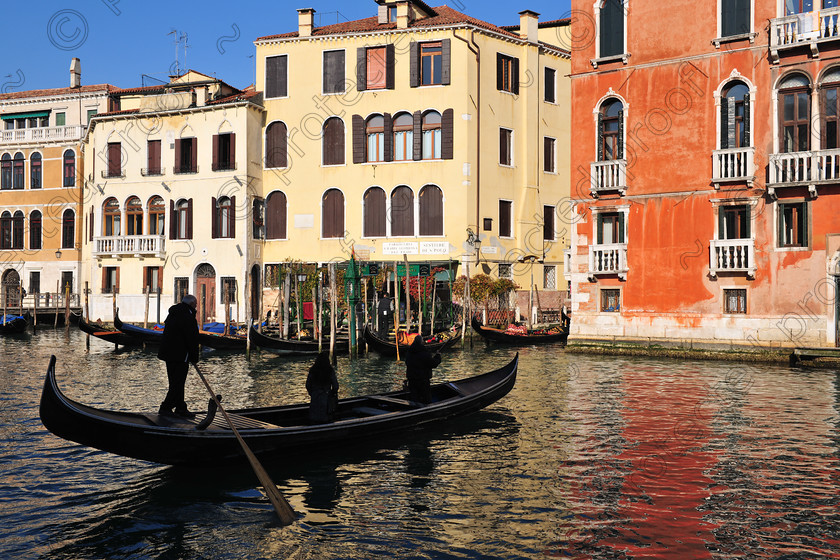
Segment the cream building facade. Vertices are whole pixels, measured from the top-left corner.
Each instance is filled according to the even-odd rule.
[[[0,277],[3,295],[8,295],[8,305],[16,304],[22,289],[31,294],[25,301],[25,307],[32,307],[34,294],[64,292],[69,288],[71,294],[79,295],[81,244],[82,140],[92,115],[109,111],[109,94],[117,88],[106,84],[81,86],[81,66],[78,58],[71,61],[69,87],[4,93],[0,95],[0,208]],[[42,298],[41,307],[48,302]]]
[[[252,212],[262,190],[261,141],[263,110],[258,91],[235,89],[222,81],[191,70],[164,85],[120,90],[112,94],[115,111],[95,117],[85,138],[83,279],[90,288],[90,318],[111,320],[114,306],[119,308],[120,319],[134,322],[164,320],[169,307],[190,292],[199,298],[199,317],[203,322],[226,321],[227,302],[231,320],[245,321],[248,317],[248,279],[253,265],[258,275],[261,245],[252,241],[262,234]]]
[[[371,5],[373,17],[316,28],[314,9],[298,9],[298,30],[257,39],[256,87],[263,90],[266,114],[262,153],[266,235],[263,261],[266,266],[290,260],[314,263],[348,259],[351,253],[379,263],[410,261],[435,264],[478,262],[479,272],[512,278],[525,288],[532,279],[540,289],[566,290],[563,266],[567,238],[562,219],[569,197],[569,83],[568,20],[540,23],[536,12],[521,11],[519,25],[501,28],[443,6],[433,8],[422,2],[381,0]]]

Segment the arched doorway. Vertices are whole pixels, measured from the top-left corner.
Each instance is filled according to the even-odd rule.
[[[19,307],[21,304],[21,289],[20,276],[16,269],[9,269],[3,273],[2,280],[2,294],[4,307],[8,308]]]
[[[250,277],[250,283],[251,319],[261,321],[261,298],[262,292],[260,267],[257,263],[252,266]]]
[[[198,308],[197,313],[199,320],[199,325],[202,326],[206,323],[215,321],[215,308],[216,276],[214,267],[207,263],[199,265],[196,271],[196,297],[198,301]]]

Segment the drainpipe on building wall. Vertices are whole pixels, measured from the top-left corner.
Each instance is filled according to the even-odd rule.
[[[480,239],[480,186],[481,164],[481,117],[481,71],[480,48],[474,40],[475,31],[471,30],[470,42],[460,36],[456,33],[453,33],[454,37],[464,42],[469,50],[474,53],[477,65],[477,85],[476,104],[477,108],[476,113],[477,142],[476,171],[476,220],[475,225],[477,234]]]

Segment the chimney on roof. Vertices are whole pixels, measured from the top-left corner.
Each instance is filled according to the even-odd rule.
[[[81,67],[79,58],[72,58],[71,62],[70,71],[70,88],[77,88],[81,86]]]
[[[299,37],[311,37],[314,26],[314,19],[315,9],[311,8],[305,8],[303,9],[298,9],[299,32],[298,33]]]
[[[389,9],[388,5],[384,4],[385,3],[380,3],[378,7],[378,24],[387,24],[389,21],[388,13]]]
[[[531,43],[538,43],[538,22],[539,14],[530,10],[525,10],[520,12],[519,11],[520,19],[519,34],[521,38]]]
[[[412,5],[411,1],[404,0],[397,2],[397,29],[407,29],[411,20],[412,11],[411,10]]]

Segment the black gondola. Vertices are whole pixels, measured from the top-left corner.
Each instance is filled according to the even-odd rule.
[[[126,346],[137,346],[142,343],[138,339],[115,328],[102,325],[95,323],[90,323],[80,316],[78,320],[79,329],[88,334],[96,337],[112,344]]]
[[[432,352],[438,352],[452,346],[457,342],[460,335],[460,329],[450,329],[452,330],[439,332],[425,340],[425,345],[428,350]],[[396,343],[378,336],[369,326],[365,328],[364,337],[370,349],[382,355],[389,356],[396,356],[397,350]],[[399,343],[399,350],[401,355],[408,351],[410,344]]]
[[[260,332],[252,325],[249,330],[249,337],[252,344],[264,350],[274,353],[284,355],[313,355],[319,353],[319,344],[317,340],[307,339],[300,340],[294,339],[285,339],[268,336]],[[338,353],[345,353],[349,352],[349,341],[344,337],[336,339],[335,350]],[[321,350],[329,350],[329,338],[325,337],[322,341]]]
[[[30,322],[30,314],[27,310],[23,315],[8,315],[0,314],[0,333],[1,335],[24,333]]]
[[[119,330],[130,336],[135,338],[139,343],[151,345],[158,345],[162,342],[163,329],[152,329],[140,327],[129,323],[125,323],[120,320],[118,310],[114,315],[114,326]]]
[[[565,343],[568,337],[568,330],[558,325],[543,329],[535,329],[523,333],[483,326],[478,321],[477,319],[473,318],[471,324],[472,328],[481,336],[486,340],[494,342],[509,344],[540,344],[560,342]]]
[[[204,347],[220,350],[245,350],[247,343],[246,337],[237,335],[210,332],[199,330],[199,344]],[[163,330],[159,328],[150,329],[127,323],[121,321],[117,312],[114,318],[114,323],[116,327],[137,340],[141,343],[149,345],[158,345],[162,342]]]
[[[363,441],[381,442],[384,435],[395,433],[405,434],[407,430],[422,427],[480,410],[504,397],[514,386],[518,365],[518,354],[510,363],[491,372],[454,382],[432,385],[433,402],[426,406],[408,401],[408,391],[401,391],[339,400],[334,422],[312,425],[307,424],[308,404],[229,411],[230,419],[256,456],[263,458],[278,457],[288,461],[290,452],[313,448],[323,450]],[[40,418],[45,427],[59,437],[116,454],[164,464],[207,466],[245,461],[241,446],[223,416],[216,416],[206,429],[197,429],[204,415],[191,419],[147,413],[136,413],[100,410],[71,400],[60,391],[55,378],[55,355],[49,364],[40,404]]]

